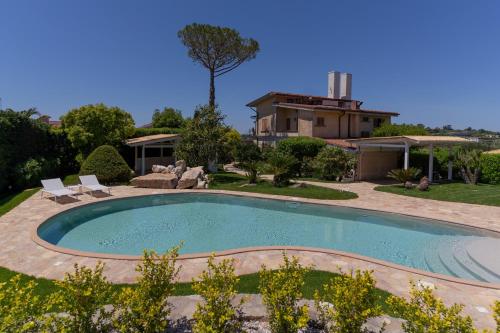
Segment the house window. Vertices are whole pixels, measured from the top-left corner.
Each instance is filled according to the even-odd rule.
[[[362,120],[362,122],[369,122],[370,120],[370,118],[368,117],[363,117]]]
[[[316,126],[319,127],[324,127],[325,125],[325,121],[324,117],[317,117],[316,120]]]
[[[375,118],[374,121],[374,128],[377,128],[381,126],[383,122],[383,119],[379,118]]]
[[[286,130],[289,131],[291,130],[291,118],[286,118]]]
[[[261,132],[268,132],[269,130],[269,128],[268,119],[261,119]]]

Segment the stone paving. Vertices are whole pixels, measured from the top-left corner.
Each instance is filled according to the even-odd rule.
[[[56,213],[88,203],[122,197],[153,194],[186,192],[186,190],[160,190],[142,189],[125,186],[118,186],[113,188],[111,197],[92,198],[88,195],[79,195],[78,199],[65,201],[57,204],[48,199],[40,199],[40,195],[36,194],[8,213],[0,218],[0,266],[39,277],[61,279],[65,272],[72,271],[74,264],[93,266],[100,260],[95,258],[65,254],[47,249],[35,243],[32,239],[32,231],[37,225]],[[466,304],[465,312],[471,315],[480,328],[493,328],[490,305],[496,300],[500,300],[500,289],[468,285],[399,269],[379,263],[371,262],[345,255],[304,250],[288,250],[287,254],[300,256],[302,264],[313,265],[317,269],[329,271],[347,270],[351,268],[356,268],[373,270],[379,287],[397,295],[407,295],[409,280],[433,284],[438,288],[437,293],[449,304],[455,302]],[[362,182],[349,184],[322,183],[318,185],[357,192],[360,198],[351,200],[318,200],[293,198],[305,202],[329,204],[386,211],[430,218],[484,228],[500,232],[500,207],[485,206],[436,201],[408,197],[374,191],[375,184]],[[239,253],[228,256],[234,258],[237,274],[245,274],[258,271],[263,263],[270,267],[277,267],[281,261],[282,250],[267,250]],[[133,283],[137,274],[134,270],[137,261],[133,260],[100,259],[106,266],[106,274],[110,281],[118,283]],[[179,259],[182,269],[180,277],[181,281],[189,281],[205,268],[206,258]],[[237,194],[267,198],[290,199],[289,197],[244,193]],[[206,192],[234,194],[236,192],[210,191]]]

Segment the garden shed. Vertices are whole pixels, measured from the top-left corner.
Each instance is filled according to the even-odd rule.
[[[141,175],[145,175],[146,171],[150,170],[154,164],[166,165],[175,163],[175,148],[180,139],[179,134],[155,134],[157,135],[152,135],[129,139],[125,142],[127,146],[133,147],[135,151],[134,158],[134,171]]]
[[[434,178],[434,170],[433,166],[434,160],[433,149],[436,147],[448,147],[450,156],[452,146],[476,143],[476,140],[459,137],[449,136],[395,136],[391,137],[375,137],[345,140],[356,145],[359,153],[358,168],[358,180],[369,180],[385,178],[388,172],[393,169],[401,168],[408,169],[410,166],[410,160],[409,156],[411,147],[427,147],[429,150],[429,167],[428,178],[431,183]],[[448,165],[448,179],[451,180],[452,176],[452,162],[450,158]],[[400,163],[402,157],[402,163]]]

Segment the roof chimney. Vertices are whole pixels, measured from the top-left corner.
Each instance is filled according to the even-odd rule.
[[[351,100],[352,82],[352,74],[348,73],[343,73],[336,71],[332,71],[328,73],[328,98],[340,99]]]

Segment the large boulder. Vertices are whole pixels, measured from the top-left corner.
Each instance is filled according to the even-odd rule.
[[[180,189],[186,189],[195,187],[198,183],[198,179],[202,179],[204,175],[203,167],[199,166],[201,167],[192,168],[186,171],[182,174],[182,176],[178,182],[177,188]]]
[[[177,177],[173,174],[163,173],[152,173],[146,175],[137,177],[132,179],[130,183],[133,186],[145,188],[170,189],[175,189],[177,185],[178,181]]]

